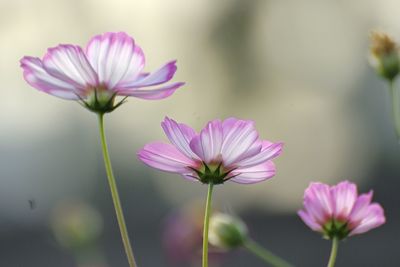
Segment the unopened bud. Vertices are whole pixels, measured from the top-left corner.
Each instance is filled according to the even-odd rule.
[[[209,239],[209,243],[217,247],[224,249],[231,249],[239,247],[243,245],[247,238],[248,231],[246,225],[239,219],[226,214],[220,213],[216,213],[210,218]]]
[[[387,34],[378,32],[371,32],[371,39],[370,54],[369,58],[371,66],[376,70],[379,75],[388,80],[391,81],[399,74],[400,68],[399,48],[396,42],[391,38]]]

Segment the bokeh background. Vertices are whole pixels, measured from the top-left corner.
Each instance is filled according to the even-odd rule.
[[[220,0],[172,0],[114,1],[86,0],[0,0],[0,78],[1,82],[0,133],[0,267],[127,267],[120,239],[102,160],[96,116],[72,101],[65,101],[37,91],[24,82],[18,60],[25,55],[42,56],[48,48],[60,43],[85,44],[93,35],[108,31],[124,31],[130,34],[144,50],[147,60],[146,70],[153,70],[171,59],[179,60],[175,81],[185,81],[187,85],[171,97],[161,101],[130,100],[119,109],[106,117],[106,129],[113,163],[133,245],[139,265],[144,267],[199,266],[183,260],[183,254],[167,240],[174,238],[164,232],[182,214],[195,214],[206,193],[206,187],[146,167],[137,160],[136,153],[146,142],[166,139],[159,124],[166,115],[200,129],[208,120],[232,116],[254,120],[262,138],[285,142],[284,153],[277,160],[277,176],[263,183],[245,186],[229,183],[216,187],[214,207],[241,216],[247,223],[254,239],[298,266],[325,266],[329,253],[330,243],[308,229],[295,214],[301,206],[303,191],[312,180],[333,183],[346,179],[356,182],[362,192],[374,189],[375,199],[385,207],[387,222],[383,227],[343,242],[339,252],[337,266],[400,266],[400,256],[398,252],[400,187],[400,147],[392,126],[389,95],[385,83],[377,77],[367,62],[370,29],[382,29],[400,38],[400,3],[395,0],[285,0]],[[218,256],[214,266],[265,266],[246,251],[238,251]],[[195,250],[193,258],[198,259],[200,255]]]

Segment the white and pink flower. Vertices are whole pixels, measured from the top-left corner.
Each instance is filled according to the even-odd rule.
[[[304,193],[304,209],[299,211],[298,214],[305,224],[309,226],[312,230],[323,233],[328,238],[338,237],[339,239],[358,234],[364,233],[385,223],[384,211],[380,204],[375,203],[371,203],[373,193],[370,191],[369,193],[358,195],[356,184],[346,181],[344,181],[334,186],[330,186],[322,183],[311,183]]]
[[[124,32],[118,33],[106,33],[95,36],[91,39],[85,48],[76,45],[62,44],[48,50],[42,59],[35,57],[26,56],[20,60],[25,80],[36,89],[64,99],[81,101],[90,109],[97,112],[110,112],[117,106],[113,103],[116,96],[131,96],[146,99],[163,99],[174,93],[177,88],[181,87],[184,83],[178,82],[160,87],[148,89],[146,88],[166,83],[172,79],[177,68],[176,61],[171,61],[152,73],[142,72],[145,65],[145,57],[141,48],[135,43],[133,39]]]
[[[139,159],[149,166],[167,172],[177,173],[191,180],[196,180],[206,183],[220,184],[228,180],[235,182],[244,184],[257,183],[272,177],[275,175],[275,165],[271,160],[281,154],[283,143],[274,143],[265,140],[261,140],[254,126],[254,122],[230,118],[223,121],[219,120],[210,121],[200,133],[196,133],[191,127],[168,118],[162,122],[162,127],[169,140],[172,144],[157,142],[147,144],[138,154]]]

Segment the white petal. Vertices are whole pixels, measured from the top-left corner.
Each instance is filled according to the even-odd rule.
[[[53,48],[49,48],[43,60],[43,65],[47,72],[53,76],[68,83],[72,84],[83,93],[88,86],[97,84],[97,76],[87,59],[83,51],[79,46],[69,45],[60,45]]]
[[[221,152],[224,161],[224,165],[228,166],[248,157],[253,156],[258,153],[261,149],[261,143],[255,143],[258,138],[258,134],[254,127],[254,123],[251,121],[238,120],[234,118],[229,118],[231,119],[226,119],[223,123],[223,130],[224,140],[222,145]]]
[[[130,80],[135,80],[143,68],[145,61],[143,53],[140,47],[136,46],[133,39],[122,31],[118,33],[107,33],[93,37],[89,42],[86,48],[87,57],[97,73],[99,78],[99,83],[103,83],[110,89],[114,88],[118,83]]]
[[[199,159],[197,155],[192,151],[189,144],[192,139],[196,136],[196,132],[190,127],[184,124],[180,123],[179,124],[175,121],[166,117],[161,124],[164,131],[171,143],[175,145],[183,154],[190,158]]]
[[[215,120],[208,123],[206,127],[202,130],[198,136],[194,137],[190,143],[190,147],[194,153],[195,153],[206,163],[218,162],[221,158],[221,149],[223,138],[222,128],[222,124],[220,120]]]
[[[25,72],[23,74],[25,79],[30,85],[39,90],[58,97],[71,100],[75,100],[79,98],[75,93],[79,90],[72,85],[61,80],[50,75],[43,67],[42,61],[38,58],[28,57],[24,57],[21,61],[21,66]]]
[[[283,146],[283,143],[272,143],[268,141],[263,141],[262,144],[262,148],[260,152],[251,157],[246,158],[243,160],[237,163],[238,166],[245,167],[249,167],[260,164],[263,162],[268,161],[276,157],[281,154]]]

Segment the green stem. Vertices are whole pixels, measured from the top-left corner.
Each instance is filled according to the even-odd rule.
[[[203,246],[202,263],[202,267],[208,267],[208,243],[209,225],[209,221],[211,210],[212,195],[213,187],[213,183],[210,182],[208,185],[208,189],[206,202],[205,211],[204,221],[203,232]]]
[[[249,239],[244,242],[243,246],[248,250],[258,257],[271,266],[276,267],[292,267],[292,265],[281,258],[273,254],[273,253],[266,249],[261,246],[254,241],[250,239]]]
[[[336,237],[334,237],[332,241],[332,245],[331,252],[328,264],[328,267],[334,267],[336,260],[337,254],[339,243],[339,239]]]
[[[400,140],[400,99],[399,92],[394,86],[394,81],[390,81],[389,84],[390,96],[391,94],[393,121],[394,119],[394,125],[396,133],[398,140]]]
[[[104,120],[103,118],[104,114],[99,114],[99,125],[101,141],[103,153],[104,162],[112,197],[119,227],[123,243],[127,257],[130,267],[137,267],[135,260],[129,238],[123,213],[119,195],[115,179],[113,173],[109,154],[105,135],[104,126]]]

